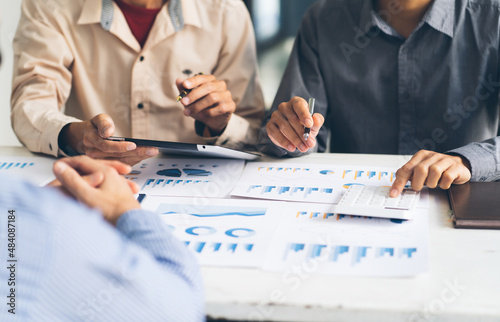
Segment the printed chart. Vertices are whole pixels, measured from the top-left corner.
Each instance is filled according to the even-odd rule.
[[[304,203],[287,203],[280,220],[280,224],[272,241],[264,269],[275,271],[283,271],[294,272],[302,268],[310,270],[312,266],[315,273],[339,275],[374,276],[410,276],[427,271],[428,253],[427,209],[419,209],[413,221],[392,220],[380,218],[349,216],[335,214],[335,205],[327,205]]]
[[[55,160],[51,158],[39,157],[0,157],[0,175],[14,175],[19,178],[29,181],[34,184],[41,186],[46,185],[55,178],[52,171],[52,165]]]
[[[140,192],[148,195],[165,196],[175,196],[219,198],[226,197],[236,184],[244,168],[244,160],[192,159],[149,159],[133,167],[133,170],[127,178],[137,183],[140,188]]]
[[[395,169],[381,168],[373,168],[367,169],[358,167],[321,165],[315,164],[309,165],[279,166],[269,163],[249,163],[245,168],[240,180],[231,194],[235,196],[264,199],[324,203],[334,203],[338,202],[344,191],[352,185],[390,186],[395,178]]]
[[[218,199],[206,199],[199,205],[193,204],[193,198],[173,198],[148,196],[142,203],[143,208],[154,211],[160,215],[176,237],[185,242],[188,248],[196,255],[201,265],[213,266],[246,267],[261,267],[265,258],[268,246],[278,223],[280,208],[284,208],[282,203],[271,202]]]

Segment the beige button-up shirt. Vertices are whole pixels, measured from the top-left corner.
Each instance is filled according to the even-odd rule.
[[[171,0],[160,10],[143,49],[133,35],[119,7],[112,0],[70,0],[61,5],[54,1],[24,0],[22,4],[22,14],[14,42],[15,58],[12,97],[12,126],[20,141],[32,151],[55,155],[59,153],[58,134],[67,123],[90,119],[100,113],[110,114],[115,123],[117,136],[196,143],[211,143],[233,147],[241,147],[243,143],[253,144],[264,113],[264,102],[258,78],[253,27],[247,10],[241,0]],[[232,116],[226,129],[218,138],[204,138],[196,133],[194,119],[183,114],[184,107],[175,101],[179,92],[175,84],[176,78],[187,78],[182,72],[189,69],[194,73],[214,74],[217,79],[226,81],[236,105],[236,112]]]

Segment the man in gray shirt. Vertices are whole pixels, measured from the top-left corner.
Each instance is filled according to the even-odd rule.
[[[281,156],[297,156],[310,150],[325,151],[330,137],[330,151],[336,153],[415,154],[411,160],[399,170],[390,196],[398,195],[410,179],[415,190],[420,190],[424,185],[446,189],[452,184],[460,184],[470,181],[491,181],[500,179],[500,139],[496,138],[499,126],[499,88],[500,0],[322,0],[312,6],[305,15],[281,85],[272,108],[265,120],[262,136],[265,152]],[[316,97],[316,114],[310,116],[305,98]],[[304,127],[312,127],[310,139],[304,139]]]

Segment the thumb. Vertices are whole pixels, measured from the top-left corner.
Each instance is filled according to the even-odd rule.
[[[115,128],[114,122],[110,116],[106,114],[99,114],[91,120],[91,122],[95,127],[102,138],[106,138],[111,136],[114,134]]]
[[[184,80],[179,78],[177,78],[176,81],[176,85],[179,91],[180,92],[184,90],[185,90],[185,89],[182,84],[183,84]]]

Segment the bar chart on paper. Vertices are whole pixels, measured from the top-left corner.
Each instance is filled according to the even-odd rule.
[[[54,160],[53,158],[45,157],[0,157],[0,174],[12,175],[29,181],[38,185],[45,185],[55,178],[52,172],[52,167]]]
[[[373,276],[412,276],[426,271],[428,266],[428,241],[427,210],[421,209],[413,221],[394,220],[382,218],[351,216],[336,214],[333,210],[335,206],[322,204],[288,203],[280,219],[280,224],[272,241],[264,269],[275,271],[284,271],[303,266],[308,268],[315,267],[314,273],[337,275]]]
[[[206,200],[200,205],[195,205],[186,201],[182,204],[183,198],[152,197],[148,196],[142,206],[158,213],[169,227],[176,237],[183,241],[199,260],[200,264],[208,266],[261,267],[267,251],[267,246],[277,225],[278,216],[268,216],[269,213],[279,211],[280,203],[262,202],[257,203],[249,201],[214,199]]]
[[[395,178],[395,170],[384,168],[357,168],[345,166],[317,165],[319,164],[308,165],[298,164],[278,166],[274,164],[261,162],[247,164],[240,180],[231,194],[235,196],[264,199],[322,203],[337,203],[344,191],[352,185],[390,186]]]
[[[139,185],[141,192],[149,195],[168,196],[194,196],[218,198],[227,196],[235,185],[244,167],[244,161],[240,160],[194,159],[151,159],[143,162],[133,167],[133,171],[126,177]]]

